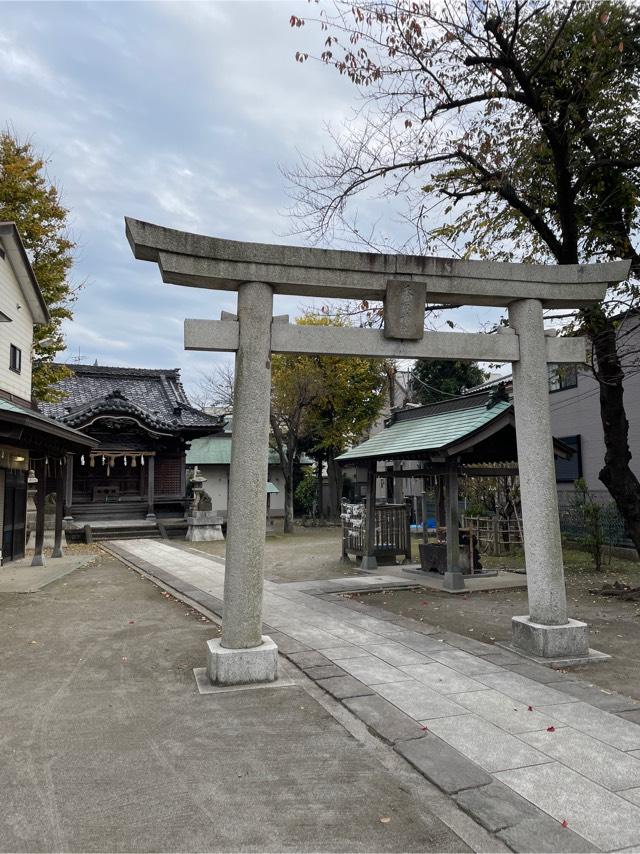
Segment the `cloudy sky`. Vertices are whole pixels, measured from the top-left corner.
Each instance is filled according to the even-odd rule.
[[[291,30],[289,16],[309,14],[309,5],[295,0],[205,2],[159,2],[3,2],[0,29],[0,118],[22,138],[28,137],[50,161],[49,174],[62,189],[78,248],[74,278],[85,283],[75,309],[75,321],[66,326],[67,358],[122,366],[181,367],[188,387],[222,355],[183,352],[181,323],[185,317],[218,317],[221,309],[234,310],[236,295],[161,284],[156,266],[134,260],[124,235],[123,216],[128,215],[177,228],[241,240],[300,244],[290,233],[285,182],[279,167],[294,164],[299,150],[310,153],[326,144],[325,123],[336,126],[348,118],[358,96],[352,84],[321,65],[295,63],[296,49],[317,49],[322,34],[310,27]],[[300,312],[300,300],[277,298],[276,311]]]

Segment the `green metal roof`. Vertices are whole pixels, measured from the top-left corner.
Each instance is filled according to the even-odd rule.
[[[230,435],[218,434],[211,436],[198,438],[191,441],[191,446],[187,453],[186,465],[230,465],[232,439]],[[277,452],[273,449],[269,449],[269,465],[276,465],[280,462]]]
[[[278,494],[279,490],[272,482],[268,481],[267,484],[267,494]]]
[[[215,434],[215,435],[199,438],[192,440],[186,459],[187,465],[230,465],[231,459],[231,449],[232,439],[230,435],[224,434]],[[275,449],[269,448],[269,465],[279,465],[280,461],[278,453]],[[311,464],[312,460],[302,454],[300,464]]]
[[[426,415],[422,417],[410,418],[395,421],[379,433],[338,457],[341,461],[369,458],[384,458],[412,453],[438,451],[462,440],[501,416],[512,405],[506,401],[500,401],[488,409],[485,404]]]

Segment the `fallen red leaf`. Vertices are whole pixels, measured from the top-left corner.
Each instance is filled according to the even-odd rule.
[[[129,624],[135,624],[135,620],[129,620],[129,622],[128,620]]]
[[[533,710],[533,706],[529,705],[528,707],[528,711],[532,712]]]
[[[564,828],[568,828],[568,822],[566,819],[561,822],[561,826]]]
[[[425,725],[421,726],[421,728],[423,731],[428,731],[428,727]]]
[[[547,732],[554,732],[556,731],[554,726],[550,726],[547,728]]]

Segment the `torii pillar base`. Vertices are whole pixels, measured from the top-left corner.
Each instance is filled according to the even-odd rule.
[[[219,638],[207,641],[207,675],[212,684],[221,686],[242,685],[257,683],[273,682],[277,679],[278,665],[278,649],[275,643],[267,636],[262,636],[262,643],[256,647],[234,649],[223,647]]]
[[[561,659],[586,657],[589,653],[589,629],[586,623],[568,618],[567,624],[555,625],[545,625],[531,621],[528,615],[512,617],[512,636],[514,646],[541,658],[548,659]]]

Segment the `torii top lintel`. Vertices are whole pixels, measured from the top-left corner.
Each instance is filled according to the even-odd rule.
[[[157,262],[164,282],[173,284],[223,290],[235,290],[246,281],[259,281],[271,284],[275,293],[301,296],[352,299],[384,299],[390,282],[423,285],[429,302],[476,305],[505,306],[516,300],[530,298],[540,300],[545,307],[582,307],[603,299],[608,286],[626,280],[631,262],[623,261],[584,265],[542,265],[460,260],[445,258],[343,251],[235,241],[189,233],[125,217],[127,238],[137,259]]]

